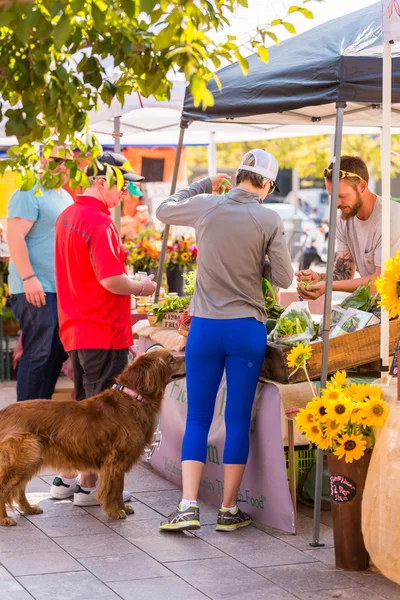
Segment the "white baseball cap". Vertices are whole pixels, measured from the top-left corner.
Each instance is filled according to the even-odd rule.
[[[279,168],[278,163],[275,157],[265,150],[261,149],[255,149],[246,153],[243,157],[240,164],[239,169],[250,171],[263,176],[271,180],[275,183],[275,189],[279,192],[280,191],[275,182],[278,174]],[[255,162],[254,165],[249,165],[245,163],[249,157],[253,157]]]

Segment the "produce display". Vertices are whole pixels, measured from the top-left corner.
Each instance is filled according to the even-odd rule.
[[[286,346],[293,346],[300,342],[309,342],[314,338],[315,332],[314,326],[307,302],[299,302],[297,303],[292,303],[282,314],[278,320],[274,329],[269,336],[270,340],[278,344]]]
[[[154,304],[151,308],[151,315],[155,316],[156,318],[155,324],[159,324],[167,313],[179,313],[184,312],[190,303],[190,297],[184,297],[183,298],[177,297],[167,297],[165,303],[161,305],[159,304]]]
[[[360,285],[353,293],[346,297],[340,306],[345,309],[350,308],[363,311],[372,313],[377,306],[377,300],[378,294],[372,296],[371,291],[371,282],[368,282],[368,284]]]

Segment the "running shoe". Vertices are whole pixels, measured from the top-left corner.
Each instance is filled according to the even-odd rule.
[[[194,505],[190,506],[184,510],[180,510],[180,504],[172,514],[165,520],[161,522],[160,529],[164,531],[177,531],[194,530],[200,528],[200,524],[199,507]]]
[[[78,480],[77,478],[70,484],[65,483],[61,477],[57,476],[54,479],[50,489],[50,495],[55,499],[61,500],[69,498],[73,496],[75,488],[77,484]]]
[[[217,531],[233,531],[239,528],[249,526],[252,521],[249,515],[240,510],[239,507],[236,507],[236,511],[233,515],[228,509],[221,509],[219,510],[216,528]]]

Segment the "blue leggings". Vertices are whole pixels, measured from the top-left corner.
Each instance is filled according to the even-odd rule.
[[[188,402],[188,409],[185,433],[182,450],[182,460],[193,460],[205,463],[207,455],[207,439],[213,416],[218,389],[225,368],[227,380],[227,394],[225,414],[226,436],[224,455],[224,464],[246,464],[249,451],[249,434],[251,413],[258,379],[266,349],[266,330],[263,324],[252,318],[221,320],[193,317],[191,324],[186,349],[186,367]]]

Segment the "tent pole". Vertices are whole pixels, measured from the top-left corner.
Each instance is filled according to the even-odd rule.
[[[182,118],[180,125],[180,129],[173,174],[170,191],[171,197],[175,192],[178,178],[180,162],[182,151],[185,130],[189,127],[189,122],[185,121]],[[164,268],[170,225],[165,225],[163,236],[163,240],[160,255],[156,281],[157,285],[155,295],[155,303],[158,302]]]
[[[343,128],[344,110],[347,104],[343,102],[339,102],[335,105],[337,110],[336,115],[335,140],[333,163],[332,192],[330,207],[329,234],[328,253],[326,271],[326,283],[324,303],[323,332],[322,358],[320,383],[322,389],[326,385],[328,373],[328,348],[330,328],[332,296],[333,275],[335,255],[335,245],[337,218],[338,190],[339,184],[339,175]],[[320,521],[322,489],[323,459],[324,452],[318,449],[317,454],[313,530],[311,547],[320,547],[324,545],[319,543],[320,533]]]
[[[383,55],[383,118],[381,134],[381,161],[382,185],[382,268],[390,256],[390,220],[391,198],[391,158],[390,154],[391,146],[391,115],[392,85],[392,51],[390,42],[384,42]],[[381,338],[380,343],[381,365],[381,379],[382,383],[387,384],[389,368],[389,316],[387,311],[382,308],[381,315]]]
[[[121,134],[120,133],[120,116],[114,118],[114,152],[119,154],[121,149],[120,138]],[[113,215],[113,219],[115,223],[117,230],[121,233],[121,203],[113,209],[114,214]]]
[[[208,176],[211,177],[217,173],[217,169],[216,146],[216,131],[211,131],[210,134],[210,139],[208,147]]]

